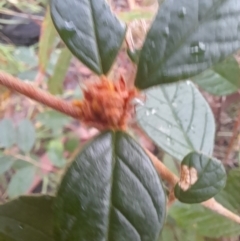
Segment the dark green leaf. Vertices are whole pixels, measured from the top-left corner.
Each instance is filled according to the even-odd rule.
[[[206,0],[197,0],[193,1],[185,0],[166,0],[161,6],[150,30],[147,35],[146,40],[143,46],[139,61],[138,69],[135,84],[138,88],[143,89],[156,85],[164,83],[168,83],[191,77],[205,70],[215,64],[222,61],[240,48],[240,9],[239,0],[216,0],[212,1]]]
[[[125,34],[125,26],[114,16],[105,0],[64,0],[66,1],[58,0],[51,0],[51,10],[52,18],[58,32],[65,43],[74,55],[79,58],[82,62],[97,74],[106,74],[111,67],[122,44]]]
[[[192,78],[193,81],[201,87],[201,88],[214,95],[222,96],[223,95],[228,95],[238,91],[239,88],[240,90],[240,69],[239,64],[233,56],[225,61],[218,64],[211,69],[204,72],[199,75]]]
[[[33,182],[36,171],[35,167],[31,165],[32,166],[27,166],[20,169],[16,171],[16,172],[12,177],[7,190],[8,195],[10,198],[14,198],[18,196],[26,193],[31,186]]]
[[[30,120],[26,119],[24,119],[18,124],[17,131],[17,144],[21,151],[22,150],[24,152],[28,152],[33,148],[35,141],[36,137],[35,128]]]
[[[213,150],[215,130],[215,124],[213,115],[209,106],[197,88],[190,82],[185,82],[181,83],[176,83],[150,89],[146,91],[146,101],[145,105],[141,106],[137,109],[137,116],[139,124],[142,128],[154,142],[164,150],[177,159],[181,160],[189,153],[193,151],[199,151],[211,155]]]
[[[52,209],[53,197],[47,196],[23,196],[10,202],[0,205],[0,241],[54,241],[53,234],[53,228]]]
[[[180,181],[176,185],[174,191],[176,198],[182,202],[187,203],[198,203],[203,202],[215,196],[218,192],[222,190],[226,183],[226,173],[224,167],[220,161],[214,158],[209,157],[198,153],[194,152],[187,155],[183,160],[181,164],[181,176]]]
[[[4,119],[0,121],[0,147],[4,148],[8,148],[12,147],[16,140],[16,133],[15,128],[12,121],[9,119]]]
[[[166,205],[165,194],[160,180],[148,156],[138,144],[128,134],[118,131],[116,132],[108,131],[101,134],[97,137],[86,147],[82,151],[67,171],[60,186],[56,199],[55,208],[56,240],[61,241],[83,240],[106,241],[112,240],[117,241],[123,240],[128,241],[157,241],[164,222]]]
[[[63,92],[63,84],[65,77],[66,74],[69,67],[72,56],[71,52],[66,48],[65,48],[61,50],[61,54],[59,55],[58,60],[55,66],[53,75],[51,77],[48,81],[48,88],[50,92],[51,93],[55,95],[58,94],[62,94]]]
[[[14,159],[12,157],[4,155],[5,154],[0,153],[0,176],[5,172],[9,170],[14,163]]]
[[[128,48],[127,53],[129,57],[132,61],[133,62],[137,64],[139,60],[139,57],[141,50],[138,50],[132,51],[129,49]]]

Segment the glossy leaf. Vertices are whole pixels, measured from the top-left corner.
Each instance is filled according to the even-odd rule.
[[[48,9],[45,16],[41,29],[41,34],[39,42],[39,49],[38,53],[39,57],[39,65],[40,69],[44,74],[46,70],[47,69],[51,53],[52,52],[54,48],[54,44],[56,40],[57,34],[57,33],[51,19],[50,10]]]
[[[143,89],[160,84],[173,82],[188,78],[200,73],[215,64],[222,61],[227,57],[237,51],[240,47],[240,9],[239,0],[216,0],[212,1],[206,0],[197,0],[193,1],[185,0],[166,0],[162,4],[152,25],[147,35],[146,40],[143,46],[139,61],[135,84],[138,88]]]
[[[0,153],[0,176],[5,172],[9,170],[14,163],[14,159],[13,158],[9,156],[5,156],[4,154]]]
[[[114,16],[105,0],[51,0],[51,13],[54,24],[62,39],[74,55],[82,61],[87,66],[96,73],[100,75],[108,72],[112,65],[122,44],[125,34],[125,26]]]
[[[47,196],[23,196],[2,205],[0,205],[0,241],[28,241],[32,240],[37,241],[54,241],[53,236],[53,228],[52,209],[53,197],[45,195]]]
[[[66,48],[62,49],[57,62],[55,66],[53,75],[51,77],[48,81],[48,89],[50,92],[51,93],[55,95],[58,94],[62,94],[63,92],[63,83],[68,69],[72,58],[72,55],[70,51]]]
[[[0,147],[5,148],[9,148],[13,146],[13,145],[16,141],[16,133],[15,128],[12,121],[9,119],[2,119],[0,122]]]
[[[199,75],[192,78],[193,81],[201,87],[201,88],[214,95],[220,96],[227,95],[231,94],[238,91],[239,88],[240,90],[240,68],[239,64],[234,57],[231,57],[231,58],[215,66],[211,69],[205,71]]]
[[[8,196],[11,198],[14,198],[18,196],[26,193],[31,186],[33,182],[36,171],[35,167],[33,166],[26,166],[16,171],[16,172],[12,177],[7,189]]]
[[[198,89],[190,82],[183,82],[181,83],[175,83],[168,85],[164,85],[146,91],[146,101],[145,105],[141,106],[137,109],[137,118],[141,127],[153,141],[165,151],[179,160],[181,160],[189,153],[193,151],[200,151],[206,154],[211,154],[213,149],[214,142],[215,128],[214,118],[210,108]]]
[[[97,137],[84,148],[70,167],[64,176],[57,195],[55,206],[56,240],[60,241],[81,240],[108,241],[113,240],[118,241],[123,240],[128,241],[156,241],[158,238],[165,219],[165,211],[166,207],[165,194],[160,180],[148,156],[138,144],[128,134],[118,131],[108,131],[101,134]]]
[[[198,203],[203,202],[213,197],[220,191],[223,189],[226,183],[226,173],[224,167],[220,161],[214,158],[209,157],[198,153],[194,152],[187,155],[183,160],[181,164],[181,176],[180,181],[176,185],[174,191],[176,198],[182,202],[187,203]]]
[[[24,152],[29,152],[33,147],[35,142],[36,136],[35,128],[30,120],[26,119],[24,119],[18,124],[17,129],[17,144],[21,151],[22,150]]]

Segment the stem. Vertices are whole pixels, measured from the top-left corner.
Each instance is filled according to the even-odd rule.
[[[45,105],[74,118],[79,119],[79,109],[73,105],[69,102],[65,101],[37,88],[36,88],[31,84],[26,83],[4,72],[0,71],[0,85],[2,85],[10,89],[18,92],[36,101]]]
[[[173,187],[176,185],[179,180],[179,178],[168,169],[157,157],[147,150],[145,149],[146,152],[152,161],[152,162],[160,176],[165,180]],[[231,220],[240,224],[240,216],[237,215],[233,213],[229,210],[224,207],[213,198],[201,203],[201,204],[205,207]]]
[[[14,77],[4,72],[0,71],[0,84],[5,86],[12,90],[16,91],[36,101],[63,113],[74,118],[80,119],[79,112],[78,108],[75,107],[70,103],[60,99],[35,87],[30,84],[25,83]],[[145,149],[146,153],[148,154],[160,176],[165,180],[172,186],[173,188],[180,179],[174,174],[154,155],[152,153]],[[203,206],[227,218],[240,224],[240,217],[225,208],[220,204],[213,198],[202,203]],[[31,160],[24,158],[28,162],[35,165],[37,164]],[[18,157],[22,160],[21,155],[15,155]]]

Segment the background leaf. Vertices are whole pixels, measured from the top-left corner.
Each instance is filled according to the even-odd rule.
[[[64,147],[61,141],[59,140],[53,140],[49,142],[48,149],[47,154],[51,162],[57,167],[62,167],[66,165],[66,159],[64,157]]]
[[[30,151],[33,147],[35,142],[36,137],[35,128],[30,120],[26,119],[24,119],[18,124],[17,131],[17,144],[20,149],[21,150],[26,153]]]
[[[214,158],[209,157],[198,153],[194,152],[188,154],[183,160],[181,164],[181,177],[179,183],[175,187],[174,191],[176,198],[182,202],[187,203],[198,203],[203,202],[213,197],[225,186],[226,182],[226,173],[224,167],[220,161]]]
[[[193,1],[185,0],[165,0],[162,4],[154,21],[147,35],[146,40],[141,51],[135,83],[138,88],[143,89],[159,84],[173,82],[191,77],[205,70],[215,64],[222,61],[227,57],[237,51],[240,47],[240,6],[238,0],[216,0],[212,1],[206,0],[197,0]]]
[[[46,69],[47,69],[51,53],[54,48],[54,44],[56,40],[57,34],[57,33],[51,19],[50,10],[48,9],[45,16],[42,26],[41,31],[41,36],[39,42],[39,48],[38,52],[39,58],[39,66],[42,73],[45,73]]]
[[[66,74],[70,64],[71,58],[72,60],[72,55],[68,48],[63,48],[65,49],[62,49],[57,62],[55,66],[53,75],[51,77],[48,81],[48,89],[50,92],[51,93],[55,95],[58,94],[62,94],[63,92],[63,84],[65,77]]]
[[[200,151],[206,154],[211,154],[213,149],[214,142],[215,128],[214,118],[210,108],[198,89],[190,82],[183,82],[181,83],[176,83],[150,89],[145,91],[146,97],[146,102],[144,106],[140,106],[137,110],[137,119],[141,127],[152,140],[165,151],[180,161],[189,153],[193,151]]]
[[[12,121],[9,119],[4,119],[0,121],[0,147],[5,148],[9,148],[13,146],[13,145],[16,141],[16,133],[15,128]]]
[[[160,180],[148,156],[138,144],[129,136],[122,132],[116,132],[108,131],[101,134],[85,147],[67,171],[63,179],[58,192],[55,205],[56,240],[65,240],[111,240],[122,240],[129,241],[136,240],[155,241],[158,239],[165,217],[165,211],[166,207],[165,194]]]
[[[14,159],[11,157],[5,155],[1,153],[0,154],[0,176],[5,172],[9,170],[14,163]]]
[[[214,95],[220,96],[224,95],[228,95],[238,91],[239,88],[240,90],[240,69],[239,64],[234,57],[232,57],[218,64],[211,69],[208,70],[192,78],[193,81],[206,91]]]
[[[38,241],[46,240],[44,241],[54,241],[53,236],[53,228],[52,209],[53,197],[45,195],[47,196],[23,196],[10,202],[0,205],[0,241],[29,241],[31,240]]]
[[[80,0],[76,1],[68,0],[64,1],[60,0],[51,0],[51,13],[54,24],[61,37],[72,53],[82,61],[85,65],[98,74],[105,74],[108,72],[112,65],[122,44],[125,34],[125,27],[115,16],[111,11],[110,8],[105,0]],[[72,14],[68,14],[70,10]]]
[[[33,182],[33,181],[36,171],[35,167],[31,165],[31,166],[24,167],[16,171],[16,172],[12,177],[7,189],[8,196],[11,198],[14,198],[18,196],[26,193],[31,186]]]
[[[169,210],[168,215],[172,217],[179,227],[184,229],[185,227],[194,231],[199,235],[215,238],[226,237],[236,237],[240,235],[240,231],[239,224],[229,220],[222,216],[213,212],[199,204],[192,204],[192,205],[176,202]],[[228,175],[226,187],[214,198],[227,208],[236,213],[236,214],[240,214],[240,195],[239,191],[240,185],[239,181],[240,175],[240,169],[233,170],[228,173]]]

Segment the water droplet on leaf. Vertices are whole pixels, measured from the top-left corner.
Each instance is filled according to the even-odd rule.
[[[140,99],[139,98],[135,98],[132,100],[132,104],[134,104],[144,106],[144,102]]]
[[[193,43],[190,48],[190,51],[191,55],[196,55],[198,56],[204,54],[206,50],[206,45],[202,42],[196,42],[198,43]]]
[[[169,36],[170,32],[168,27],[165,27],[164,32],[164,36],[167,36],[165,37]]]
[[[178,15],[180,18],[184,18],[186,16],[187,12],[186,8],[184,7],[182,7],[179,11]]]
[[[71,21],[66,21],[65,24],[65,29],[68,31],[75,31],[75,27],[76,28],[73,22]]]
[[[21,229],[24,229],[24,225],[22,224],[21,223],[18,227]]]

